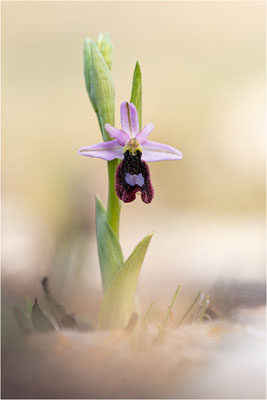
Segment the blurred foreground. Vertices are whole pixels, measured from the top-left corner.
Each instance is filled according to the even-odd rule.
[[[265,315],[264,224],[257,219],[235,224],[225,221],[213,221],[195,214],[193,220],[184,215],[178,218],[182,227],[171,217],[160,228],[160,238],[155,234],[145,260],[140,279],[139,292],[141,307],[139,323],[150,304],[154,301],[147,327],[141,337],[137,328],[132,334],[124,330],[107,332],[97,331],[97,315],[101,297],[100,276],[96,254],[96,247],[93,224],[80,225],[68,220],[68,226],[59,235],[55,244],[49,241],[36,222],[32,226],[28,220],[17,229],[15,236],[12,227],[13,210],[5,227],[3,247],[4,253],[2,279],[3,287],[2,398],[249,398],[265,398]],[[46,273],[49,277],[54,298],[65,306],[68,314],[74,313],[77,319],[86,329],[81,332],[66,330],[44,334],[25,333],[16,319],[14,311],[16,307],[28,307],[37,296],[41,309],[49,316],[49,308],[41,287],[41,280]],[[177,322],[188,308],[200,289],[210,294],[211,305],[215,312],[206,321],[191,323],[194,312],[177,328]],[[165,338],[160,346],[156,342],[158,327],[165,315],[178,282],[182,284]],[[131,222],[131,234],[138,237],[140,229]],[[130,238],[124,245],[130,250],[134,239]],[[145,222],[141,229],[149,229]]]

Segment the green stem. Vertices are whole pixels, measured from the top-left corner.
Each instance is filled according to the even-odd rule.
[[[112,228],[117,237],[118,239],[119,237],[119,230],[120,216],[120,212],[121,206],[120,201],[116,194],[115,189],[115,178],[116,168],[118,164],[118,159],[114,159],[116,160],[108,161],[108,172],[109,188],[108,195],[107,216],[107,220]]]

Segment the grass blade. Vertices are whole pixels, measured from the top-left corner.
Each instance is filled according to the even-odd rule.
[[[168,307],[168,311],[161,325],[160,325],[157,337],[157,341],[161,341],[163,338],[166,331],[166,328],[168,324],[169,320],[171,316],[172,310],[174,306],[177,296],[181,287],[179,284],[172,299],[171,305]]]

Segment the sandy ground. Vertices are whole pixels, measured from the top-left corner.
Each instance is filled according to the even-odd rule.
[[[232,322],[220,320],[215,322],[198,324],[187,324],[177,329],[171,330],[161,346],[155,344],[152,332],[143,338],[140,346],[136,348],[136,341],[124,331],[77,333],[68,331],[51,334],[28,335],[16,340],[16,347],[6,349],[3,353],[3,371],[2,398],[211,398],[231,398],[240,399],[265,398],[265,309],[259,308],[255,310],[244,310],[238,313]]]
[[[264,227],[256,220],[230,225],[223,221],[206,221],[205,225],[200,217],[192,220],[185,230],[183,222],[181,228],[171,219],[160,227],[161,236],[153,242],[144,264],[138,291],[143,313],[152,301],[156,300],[155,308],[159,314],[151,319],[146,333],[139,339],[136,332],[130,335],[123,330],[106,332],[97,330],[84,332],[62,331],[49,334],[21,334],[14,317],[14,306],[24,304],[27,296],[32,302],[37,296],[43,310],[48,311],[41,289],[40,280],[46,273],[50,276],[51,289],[56,299],[81,320],[96,326],[98,308],[101,300],[100,282],[93,234],[83,232],[59,243],[56,248],[46,238],[45,231],[27,224],[28,229],[6,230],[5,234],[2,281],[3,285],[2,398],[235,398],[265,398],[265,272],[262,254]],[[210,293],[212,304],[218,312],[220,318],[202,323],[189,323],[190,319],[178,328],[174,324],[190,305],[196,293],[201,289]],[[162,344],[155,346],[156,326],[166,312],[175,288],[180,281],[182,285],[173,314],[173,322]],[[125,252],[130,249],[134,236],[140,234],[137,227],[131,231],[133,236],[126,242],[122,229]],[[164,256],[161,249],[168,249],[173,256],[172,261]],[[178,236],[181,252],[175,252]],[[143,231],[148,228],[144,222]],[[208,251],[212,243],[213,251]],[[88,269],[88,264],[96,266]],[[76,257],[82,253],[82,259]]]

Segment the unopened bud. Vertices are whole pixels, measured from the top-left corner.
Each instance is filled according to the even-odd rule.
[[[84,41],[84,73],[87,91],[93,107],[98,116],[104,141],[110,140],[109,136],[105,131],[104,126],[106,122],[114,126],[114,119],[115,95],[112,81],[110,71],[104,58],[97,46],[95,42],[88,38]]]
[[[98,48],[103,56],[110,70],[111,70],[113,58],[113,46],[109,33],[105,32],[107,33],[100,33],[98,39],[96,43]]]

